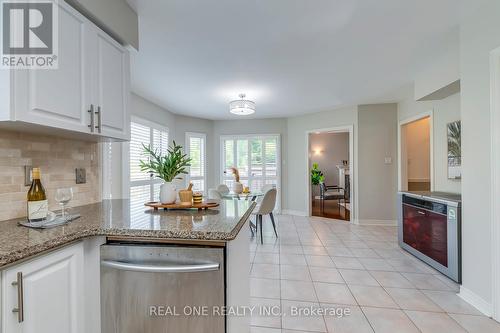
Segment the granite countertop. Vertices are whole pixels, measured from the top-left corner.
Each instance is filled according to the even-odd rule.
[[[93,236],[121,236],[147,238],[159,238],[181,240],[229,241],[234,239],[250,215],[255,203],[251,201],[241,200],[222,200],[220,206],[216,208],[202,211],[192,210],[155,211],[138,202],[134,203],[129,200],[105,200],[100,203],[73,208],[72,213],[80,213],[82,217],[63,226],[43,230],[27,228],[18,225],[19,219],[0,222],[0,268],[6,265],[83,238]]]
[[[410,195],[421,198],[437,199],[437,200],[457,203],[461,203],[461,194],[455,193],[442,192],[422,191],[403,191],[400,193]]]

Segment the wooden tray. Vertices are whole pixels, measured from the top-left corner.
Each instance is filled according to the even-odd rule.
[[[155,210],[162,208],[166,210],[171,209],[191,209],[206,210],[210,208],[218,207],[220,203],[213,202],[207,203],[209,202],[203,202],[199,204],[188,204],[182,203],[166,204],[162,204],[159,202],[147,202],[149,203],[145,203],[145,206],[151,207]]]

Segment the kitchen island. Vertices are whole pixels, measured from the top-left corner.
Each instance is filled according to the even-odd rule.
[[[139,203],[134,203],[129,200],[104,200],[99,203],[73,208],[71,212],[81,214],[80,218],[65,225],[49,229],[31,229],[17,225],[21,219],[0,222],[0,269],[4,266],[87,237],[97,236],[128,238],[140,240],[158,240],[188,243],[195,241],[216,243],[221,244],[235,239],[242,227],[248,219],[255,204],[253,201],[223,200],[219,207],[205,211],[189,210],[155,211]]]
[[[223,200],[219,207],[205,211],[191,210],[155,211],[146,207],[141,203],[132,203],[128,200],[105,200],[100,203],[74,208],[73,213],[81,214],[81,218],[66,225],[44,230],[30,229],[18,225],[19,219],[0,223],[0,267],[2,271],[3,332],[15,332],[16,325],[22,325],[25,332],[30,332],[29,327],[37,327],[36,332],[44,332],[55,327],[65,330],[66,325],[60,326],[61,316],[58,310],[69,309],[73,315],[66,318],[68,327],[76,327],[67,332],[89,332],[110,331],[109,327],[127,319],[131,313],[120,314],[118,304],[145,304],[147,296],[152,299],[151,306],[169,306],[169,302],[174,299],[178,302],[191,299],[207,301],[207,305],[215,305],[208,300],[213,298],[208,291],[220,289],[222,294],[216,304],[226,306],[249,306],[248,282],[249,254],[248,220],[255,203],[251,201]],[[219,332],[222,324],[228,332],[247,332],[249,328],[249,317],[225,317],[211,329],[207,325],[199,329],[204,332]],[[149,322],[176,328],[179,323],[173,324],[164,317],[147,315],[143,307],[137,310],[143,318],[135,318],[132,322]],[[44,317],[42,323],[33,322],[41,318],[33,315],[42,304],[49,304],[57,313]],[[23,283],[24,278],[24,312],[28,311],[21,322],[18,309],[19,288],[13,287]],[[130,260],[118,257],[111,261],[109,255],[124,255],[130,253],[129,248],[142,252],[145,257],[134,257]],[[44,300],[42,291],[36,295],[36,284],[54,289],[52,298]],[[214,321],[192,316],[179,325],[196,322],[209,325]],[[44,261],[49,268],[44,276],[39,267],[30,271],[32,266]],[[165,302],[158,304],[154,296],[165,293]],[[207,259],[220,258],[215,268]],[[167,274],[153,278],[147,274],[162,272]],[[57,326],[51,325],[51,317],[58,321]],[[42,276],[54,279],[40,282]],[[123,285],[124,281],[137,281],[132,284]],[[159,267],[174,263],[177,267]],[[60,278],[69,280],[61,286]],[[73,251],[64,257],[64,251]],[[46,263],[52,256],[55,261]]]

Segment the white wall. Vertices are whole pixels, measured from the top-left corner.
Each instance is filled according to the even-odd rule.
[[[491,239],[491,223],[490,184],[491,180],[490,165],[491,160],[490,147],[490,51],[500,46],[500,0],[477,0],[480,4],[474,12],[468,11],[460,30],[461,76],[462,89],[461,96],[463,174],[462,185],[463,214],[462,237],[463,251],[462,255],[463,277],[463,288],[478,296],[488,304],[492,302]]]
[[[169,141],[171,142],[175,135],[175,124],[176,116],[172,113],[165,109],[147,100],[136,94],[132,93],[130,100],[130,107],[132,116],[136,116],[150,121],[169,128]]]
[[[397,111],[397,104],[377,104],[375,105],[359,105],[358,110],[358,140],[359,144],[357,157],[358,171],[357,187],[358,195],[358,211],[357,220],[361,223],[386,223],[395,224],[397,216],[396,204],[397,194]],[[385,158],[390,158],[391,162],[387,163]]]
[[[286,179],[287,191],[284,192],[284,207],[288,210],[308,214],[307,209],[307,203],[309,199],[307,196],[308,178],[308,148],[306,142],[306,133],[313,130],[328,129],[343,126],[354,126],[354,156],[356,156],[357,107],[349,107],[347,108],[340,108],[335,110],[317,113],[302,116],[292,117],[287,119],[287,146],[288,144],[286,167],[288,174]],[[354,167],[356,170],[356,162],[354,159]],[[356,190],[354,190],[354,196],[356,196]]]
[[[414,93],[414,99],[418,100],[427,96],[443,88],[460,79],[460,64],[459,41],[459,30],[458,27],[451,30],[445,38],[441,41],[438,46],[442,52],[433,52],[433,54],[440,54],[428,60],[427,64],[419,70],[415,78]]]
[[[407,171],[407,177],[409,182],[430,182],[430,122],[429,118],[425,118],[407,124],[405,125],[406,149]]]
[[[343,132],[341,133],[330,133],[310,134],[309,145],[309,167],[312,168],[313,163],[318,163],[318,168],[324,173],[326,185],[339,185],[339,171],[337,167],[338,165],[342,165],[342,161],[345,160],[349,161],[349,132]],[[313,195],[319,195],[319,189],[317,185],[313,189]]]
[[[455,94],[442,100],[430,101],[415,101],[411,96],[398,104],[398,117],[400,121],[411,118],[418,115],[429,111],[433,111],[433,121],[432,125],[433,131],[434,188],[435,191],[440,191],[456,193],[461,193],[461,180],[448,179],[447,158],[447,124],[454,121],[461,119],[461,105],[460,94]]]

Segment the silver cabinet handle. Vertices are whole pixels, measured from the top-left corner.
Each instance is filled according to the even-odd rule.
[[[94,133],[95,126],[94,117],[94,107],[92,103],[88,112],[90,115],[90,125],[87,126],[90,128],[90,133]]]
[[[99,106],[98,105],[97,110],[95,113],[97,116],[97,126],[94,127],[98,130],[98,133],[101,133],[102,124],[101,119],[101,106]]]
[[[198,264],[188,265],[168,265],[164,266],[156,265],[138,264],[140,263],[127,262],[108,260],[104,260],[100,262],[102,266],[116,269],[123,270],[138,272],[163,273],[187,273],[198,272],[217,271],[220,267],[219,263]]]
[[[23,283],[23,273],[18,271],[17,276],[17,280],[13,282],[12,281],[12,286],[17,286],[18,307],[13,309],[12,310],[13,313],[17,313],[18,317],[18,322],[20,323],[24,321],[24,305],[23,298],[24,300]]]

